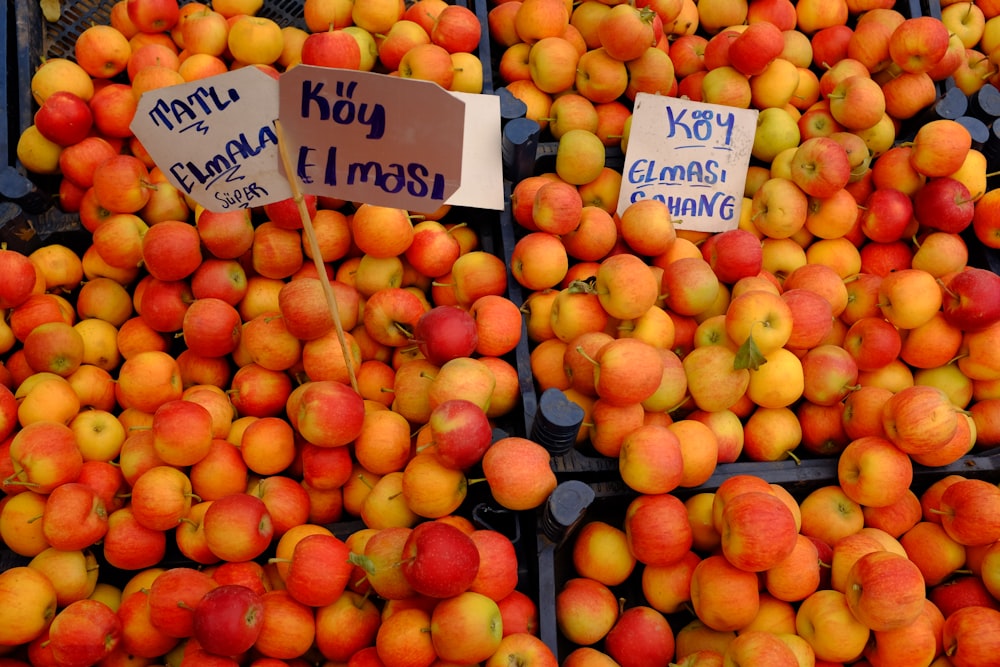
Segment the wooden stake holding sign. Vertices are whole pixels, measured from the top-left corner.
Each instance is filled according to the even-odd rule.
[[[358,389],[335,298],[303,195],[314,194],[410,210],[436,210],[458,191],[463,172],[463,140],[466,128],[465,102],[433,83],[351,70],[298,66],[276,79],[254,68],[244,68],[206,79],[152,91],[141,98],[131,128],[172,184],[210,211],[223,211],[261,206],[291,198],[295,201],[338,336],[354,391]],[[499,144],[499,109],[497,104],[496,161],[496,192],[500,192],[499,208],[503,208]],[[489,208],[496,208],[497,196],[487,196]]]
[[[356,376],[351,361],[350,350],[345,337],[335,293],[332,288],[308,209],[295,177],[289,177],[288,181],[292,191],[292,197],[296,203],[303,227],[324,293],[329,308],[333,318],[338,339],[342,350],[352,389],[359,394]],[[279,154],[286,174],[291,174],[290,163],[283,131],[280,120],[275,120],[274,124],[278,142]]]

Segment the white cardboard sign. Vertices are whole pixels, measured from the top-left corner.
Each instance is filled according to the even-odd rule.
[[[638,93],[635,100],[617,210],[620,215],[632,202],[653,198],[667,203],[676,228],[715,232],[737,227],[756,125],[758,111],[697,102],[688,99]]]
[[[273,121],[279,117],[280,81],[251,66],[195,82],[155,90],[142,95],[131,128],[172,184],[209,210],[218,211],[259,206],[293,196],[281,162]],[[445,204],[499,210],[504,208],[499,97],[448,91],[448,95],[465,105],[464,121],[440,131],[430,152],[461,151],[459,181]],[[381,79],[385,90],[411,107],[415,100],[400,97],[414,81],[368,73]],[[347,191],[350,201],[368,201],[354,189]],[[420,210],[434,210],[441,204],[422,201]],[[422,117],[412,113],[402,121],[402,128]],[[287,138],[289,126],[295,131],[296,119],[282,121]],[[407,208],[396,202],[391,205]]]
[[[432,211],[444,204],[460,185],[465,114],[465,103],[433,82],[344,69],[299,65],[282,74],[279,80],[280,96],[279,112],[291,164],[304,192],[418,211]]]
[[[245,67],[210,78],[151,91],[140,98],[131,129],[172,184],[206,208],[218,212],[236,208],[254,207],[292,197],[291,187],[279,169],[280,158],[273,120],[278,117],[278,81],[257,68]]]

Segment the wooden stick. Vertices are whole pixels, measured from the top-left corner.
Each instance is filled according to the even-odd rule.
[[[296,179],[287,153],[285,140],[280,120],[274,120],[281,161],[302,221],[303,227],[325,296],[334,321],[336,331],[342,350],[351,385],[355,392],[359,392],[349,347],[345,338],[335,294],[329,279],[309,213]]]

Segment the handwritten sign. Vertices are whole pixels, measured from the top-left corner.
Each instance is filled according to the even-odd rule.
[[[666,203],[677,228],[715,232],[737,227],[756,125],[757,111],[691,101],[686,99],[639,93],[635,100],[618,207],[619,214],[633,202],[652,198]]]
[[[425,211],[437,209],[458,189],[461,179],[465,104],[435,83],[354,70],[299,65],[285,72],[279,79],[280,97],[279,115],[286,136],[289,157],[304,192],[393,207]]]
[[[278,114],[278,81],[255,67],[246,67],[206,79],[149,91],[140,98],[131,129],[172,184],[206,208],[215,212],[259,206],[292,196],[291,187],[280,170],[280,158],[274,124]]]

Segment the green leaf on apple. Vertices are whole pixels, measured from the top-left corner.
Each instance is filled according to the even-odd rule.
[[[736,353],[734,363],[734,368],[738,370],[741,369],[758,370],[763,364],[767,362],[766,358],[760,351],[751,334],[740,346]]]

